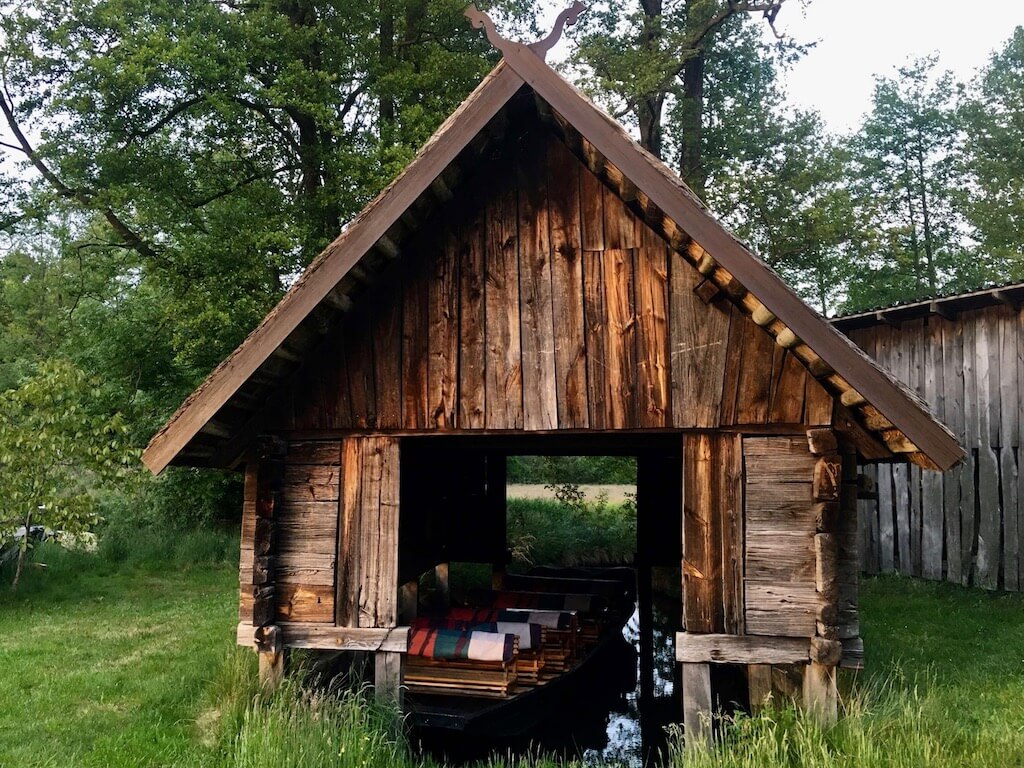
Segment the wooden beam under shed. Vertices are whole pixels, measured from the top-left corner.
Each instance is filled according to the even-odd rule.
[[[773,664],[784,664],[807,663],[810,658],[809,640],[802,638],[678,632],[676,636],[676,661],[683,663]]]

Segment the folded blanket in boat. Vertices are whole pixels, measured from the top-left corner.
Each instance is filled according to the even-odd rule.
[[[539,624],[520,621],[483,621],[463,620],[447,617],[442,618],[420,617],[413,621],[413,629],[437,629],[481,632],[516,635],[519,639],[519,647],[521,651],[532,650],[540,646],[541,638],[541,628]]]
[[[602,602],[597,596],[586,594],[524,592],[513,591],[483,591],[471,593],[471,597],[499,609],[531,609],[569,611],[591,612],[603,607]]]
[[[448,610],[446,618],[463,621],[486,622],[508,621],[518,623],[530,623],[549,628],[562,630],[569,629],[574,615],[574,611],[484,608],[459,607],[453,607]]]
[[[467,631],[431,628],[412,629],[409,650],[410,655],[436,659],[509,662],[513,659],[515,651],[515,635],[486,632]]]

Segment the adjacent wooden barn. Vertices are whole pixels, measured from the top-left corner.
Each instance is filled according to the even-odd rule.
[[[877,486],[877,496],[862,506],[862,569],[869,572],[888,571],[990,589],[1021,590],[1024,586],[1024,476],[1019,467],[1024,424],[1022,398],[1024,375],[1024,284],[1014,284],[932,299],[836,318],[833,323],[927,402],[930,408],[953,430],[967,451],[966,461],[944,476],[899,464],[881,465],[867,470]]]
[[[399,692],[415,583],[421,574],[449,561],[493,562],[498,579],[505,559],[505,457],[517,454],[624,454],[638,457],[638,564],[674,563],[682,567],[682,622],[674,643],[682,670],[685,722],[694,729],[712,701],[710,664],[743,664],[755,699],[772,688],[772,665],[799,665],[808,701],[828,716],[835,708],[834,670],[841,659],[858,665],[856,497],[859,462],[908,462],[929,470],[946,470],[964,455],[954,437],[903,387],[798,298],[777,275],[726,231],[669,169],[634,143],[620,126],[544,63],[543,50],[494,38],[505,58],[432,138],[406,170],[315,260],[273,311],[185,402],[152,441],[143,458],[154,473],[171,464],[245,471],[239,642],[258,648],[265,672],[275,672],[287,647],[373,651],[380,692]]]

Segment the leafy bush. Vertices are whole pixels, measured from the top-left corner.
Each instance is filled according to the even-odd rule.
[[[587,484],[636,484],[636,460],[632,457],[602,456],[514,456],[507,459],[508,482],[513,483],[541,484],[560,483]]]

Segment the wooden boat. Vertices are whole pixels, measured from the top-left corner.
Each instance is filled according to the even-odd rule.
[[[631,569],[588,569],[584,571],[535,572],[511,578],[508,585],[520,593],[557,594],[569,588],[584,594],[600,595],[603,601],[600,616],[584,617],[584,627],[578,631],[582,649],[571,662],[551,675],[542,673],[528,684],[507,685],[507,692],[497,696],[492,689],[485,697],[468,690],[441,693],[412,685],[406,696],[407,722],[415,733],[486,735],[490,740],[523,734],[559,708],[576,706],[580,701],[592,701],[596,694],[618,696],[634,687],[636,668],[635,649],[624,639],[622,630],[635,608],[635,575]]]

